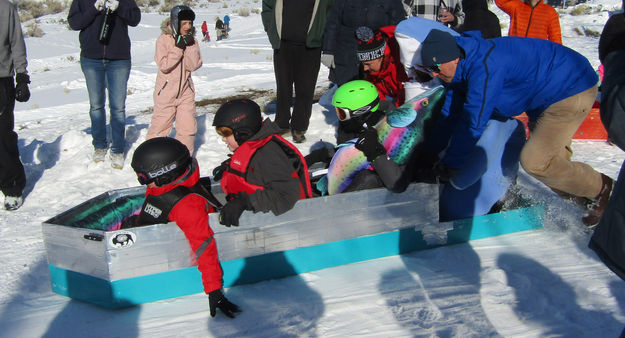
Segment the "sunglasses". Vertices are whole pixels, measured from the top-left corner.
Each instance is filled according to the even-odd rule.
[[[441,71],[440,66],[442,65],[438,63],[431,66],[422,66],[430,72],[432,73],[435,72],[439,72]]]
[[[359,116],[371,111],[372,108],[379,104],[379,96],[374,101],[369,104],[354,110],[347,108],[335,107],[336,109],[337,116],[340,121],[345,121],[357,116]]]

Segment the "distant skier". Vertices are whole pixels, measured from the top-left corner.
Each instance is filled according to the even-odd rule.
[[[217,307],[227,316],[231,318],[241,311],[239,307],[228,300],[222,292],[223,282],[223,273],[218,258],[217,246],[213,236],[213,232],[208,221],[208,214],[215,211],[214,199],[200,178],[197,161],[191,157],[187,147],[176,139],[165,137],[158,137],[146,141],[137,147],[133,155],[131,165],[142,185],[147,185],[145,202],[137,219],[137,225],[143,225],[175,222],[184,233],[195,256],[202,279],[205,293],[208,294],[210,315],[214,318]]]

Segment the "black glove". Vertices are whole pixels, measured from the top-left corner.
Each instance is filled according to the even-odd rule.
[[[227,169],[229,165],[230,161],[230,157],[224,161],[218,166],[214,168],[212,172],[213,176],[214,181],[220,181],[223,175],[223,174]],[[230,155],[227,156],[231,156],[231,153]]]
[[[208,296],[209,300],[209,305],[210,313],[211,317],[215,317],[216,313],[216,309],[218,308],[227,316],[231,318],[235,318],[235,313],[241,312],[240,308],[235,304],[230,302],[222,293],[221,289],[216,289],[218,290],[211,291]]]
[[[175,37],[175,46],[183,50],[183,51],[185,50],[187,45],[185,40],[183,36],[181,35],[177,35],[177,37]]]
[[[239,219],[244,210],[252,210],[250,202],[249,197],[246,193],[242,192],[237,194],[225,204],[222,208],[220,212],[219,218],[220,224],[230,227],[232,225],[239,226]]]
[[[377,157],[382,155],[386,155],[386,150],[383,145],[379,143],[378,139],[377,130],[372,127],[368,127],[359,137],[356,143],[355,147],[363,152],[367,158],[368,161],[373,162]]]
[[[195,32],[195,27],[192,27],[186,35],[182,36],[183,40],[184,39],[186,46],[192,46],[195,42],[194,36]]]
[[[16,100],[20,102],[25,102],[29,100],[30,96],[30,92],[28,86],[30,82],[29,74],[21,73],[17,73],[15,79],[16,80],[15,95]]]

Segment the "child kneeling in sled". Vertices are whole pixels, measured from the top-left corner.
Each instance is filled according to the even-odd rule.
[[[226,195],[227,202],[220,211],[220,223],[226,226],[238,226],[240,216],[244,210],[268,212],[272,211],[276,216],[291,209],[299,199],[307,198],[312,196],[308,169],[305,159],[296,147],[279,135],[280,129],[269,119],[262,120],[260,108],[255,102],[247,99],[236,99],[223,104],[216,112],[213,123],[217,132],[233,153],[231,157],[213,171],[214,179],[221,180],[221,186]]]
[[[136,222],[137,225],[143,225],[175,222],[183,232],[196,256],[198,269],[201,273],[205,293],[208,294],[210,314],[215,317],[217,307],[227,316],[233,318],[240,310],[238,306],[228,301],[222,291],[222,277],[223,273],[218,258],[217,247],[213,237],[213,232],[208,222],[208,214],[214,212],[219,203],[201,181],[197,161],[191,157],[187,147],[176,139],[165,137],[158,137],[147,140],[134,151],[131,165],[138,177],[139,182],[143,185],[147,185],[146,198]]]

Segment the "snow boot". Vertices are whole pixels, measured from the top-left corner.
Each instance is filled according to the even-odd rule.
[[[95,149],[92,158],[95,163],[98,163],[104,161],[107,150],[106,148],[102,149]]]
[[[4,207],[7,210],[12,211],[16,210],[21,207],[23,203],[23,199],[22,196],[5,196]]]
[[[553,191],[566,201],[575,205],[585,211],[588,210],[589,205],[591,202],[591,200],[585,197],[577,196],[568,193],[552,188],[552,192]]]
[[[292,130],[292,138],[294,143],[302,143],[306,141],[305,135],[305,131],[302,131]]]
[[[122,169],[124,164],[124,154],[122,153],[112,153],[110,154],[111,164],[112,168],[117,169]]]
[[[588,227],[592,227],[599,223],[604,212],[608,204],[609,199],[612,191],[613,185],[613,179],[601,173],[602,183],[602,188],[599,194],[594,200],[592,200],[588,206],[588,211],[587,215],[582,218],[583,223]]]

